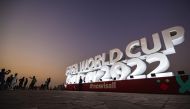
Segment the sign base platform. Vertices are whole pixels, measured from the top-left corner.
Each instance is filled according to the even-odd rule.
[[[139,79],[123,80],[118,80],[102,82],[87,83],[79,84],[67,84],[66,86],[66,90],[75,91],[89,91],[108,92],[117,92],[136,93],[148,93],[167,94],[186,94],[190,95],[190,75],[179,75],[175,76],[168,77],[150,78]]]

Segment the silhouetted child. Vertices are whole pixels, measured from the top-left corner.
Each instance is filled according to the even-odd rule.
[[[26,86],[28,82],[28,78],[26,78],[24,84],[23,88],[26,89]]]
[[[19,88],[22,89],[23,87],[23,85],[25,77],[22,77],[24,78],[19,79]]]
[[[47,89],[49,89],[49,85],[51,81],[51,78],[47,78],[46,82],[45,83],[45,89],[49,90]]]
[[[11,84],[11,88],[10,86],[11,90],[14,90],[15,87],[17,82],[17,73],[16,73],[13,78]]]
[[[34,89],[35,87],[34,88],[36,81],[37,83],[36,77],[34,75],[32,78],[30,77],[28,78],[33,79],[32,80],[29,86],[29,89]]]

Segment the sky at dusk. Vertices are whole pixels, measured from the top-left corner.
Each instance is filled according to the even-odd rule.
[[[190,51],[189,52],[190,42],[190,4],[189,0],[130,0],[132,1],[124,0],[30,0],[32,1],[24,0],[1,0],[0,5],[0,68],[12,69],[12,73],[18,73],[19,78],[23,76],[27,77],[35,75],[38,80],[38,84],[46,80],[46,78],[51,77],[52,81],[51,85],[61,84],[65,82],[65,73],[66,67],[102,53],[109,53],[109,49],[118,48],[124,51],[127,44],[134,40],[138,40],[145,36],[148,39],[152,39],[152,34],[157,32],[161,35],[162,30],[175,26],[183,26],[185,30],[185,42],[176,46],[176,54],[170,55],[168,57],[171,63],[170,69],[175,72],[179,70],[183,70],[190,73],[189,61]]]

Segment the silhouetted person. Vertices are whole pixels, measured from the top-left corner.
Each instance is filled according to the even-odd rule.
[[[51,78],[47,78],[46,82],[45,83],[45,87],[48,91],[49,88],[49,85],[51,81]]]
[[[5,75],[8,75],[11,71],[12,70],[5,71],[5,69],[1,69],[0,76],[0,89],[3,89],[4,87],[5,79]]]
[[[35,87],[34,88],[36,81],[37,83],[36,77],[34,75],[32,78],[30,77],[28,78],[33,79],[32,80],[29,86],[29,89],[34,89]]]
[[[83,79],[83,83],[85,83],[85,76]]]
[[[25,77],[22,77],[24,78],[19,79],[19,88],[22,89],[23,87],[23,85]]]
[[[45,85],[43,84],[41,84],[40,89],[43,90],[45,89]]]
[[[26,78],[24,84],[23,88],[26,89],[26,86],[28,82],[28,78]]]
[[[6,85],[9,90],[10,89],[13,78],[13,77],[12,73],[8,78],[7,76]]]
[[[17,74],[16,72],[13,78],[11,84],[11,88],[10,86],[11,90],[14,90],[15,87],[17,82]]]
[[[83,81],[81,76],[80,75],[79,84],[79,91],[83,90],[82,89],[82,81]]]

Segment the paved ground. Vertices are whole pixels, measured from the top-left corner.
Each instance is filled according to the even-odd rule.
[[[122,93],[100,92],[86,92],[58,91],[0,91],[0,109],[190,109],[190,95],[172,95],[150,94],[146,94],[126,93]]]

